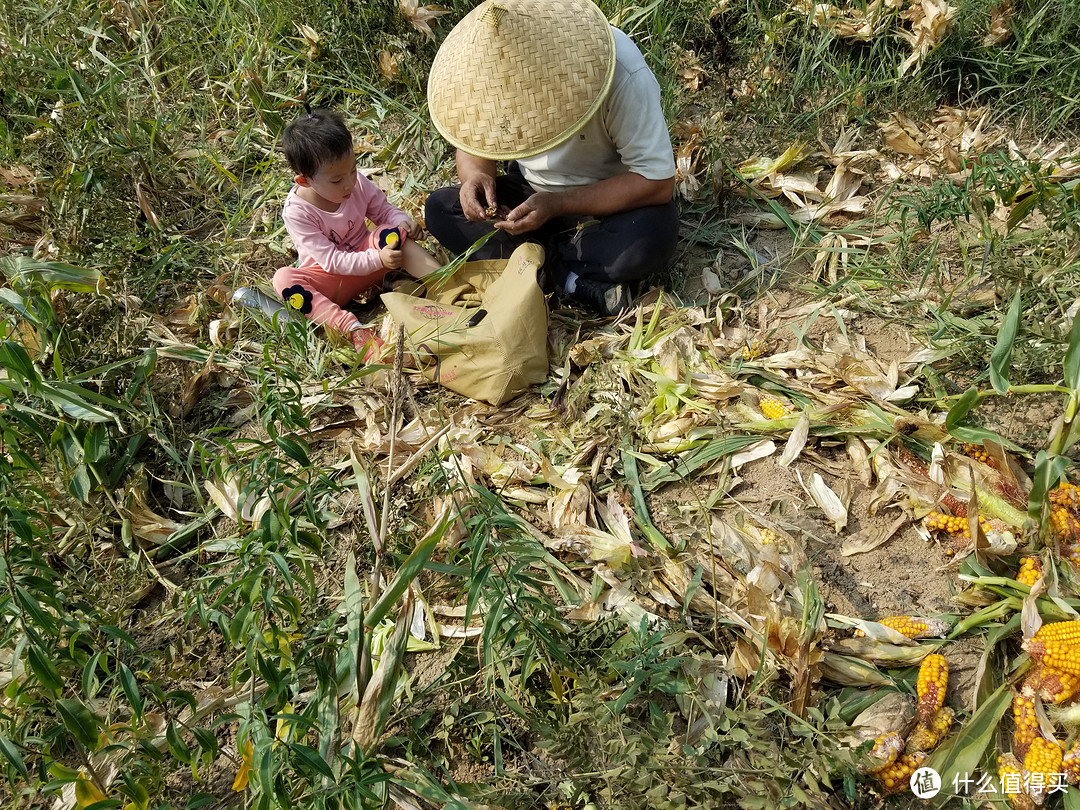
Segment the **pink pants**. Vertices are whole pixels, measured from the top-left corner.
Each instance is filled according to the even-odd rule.
[[[331,274],[317,267],[298,268],[292,267],[282,267],[277,270],[273,278],[273,287],[286,303],[298,309],[311,321],[342,334],[346,334],[360,325],[358,318],[341,307],[372,288],[381,281],[385,271],[360,276]],[[364,247],[369,246],[381,229],[377,229]]]

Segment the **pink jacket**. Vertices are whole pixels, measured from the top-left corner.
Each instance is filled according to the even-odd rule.
[[[381,274],[385,269],[366,223],[368,219],[377,227],[394,227],[405,224],[409,219],[408,215],[390,203],[383,192],[358,170],[357,182],[352,193],[335,212],[324,211],[297,196],[298,187],[294,186],[287,196],[283,210],[283,219],[298,254],[297,268],[317,268],[331,274],[357,276]]]

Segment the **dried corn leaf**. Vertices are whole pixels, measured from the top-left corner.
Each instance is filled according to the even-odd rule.
[[[845,539],[841,546],[841,556],[847,556],[872,551],[889,541],[898,530],[909,522],[909,518],[903,514],[891,524],[872,531],[865,530]]]
[[[868,662],[848,656],[826,651],[819,665],[819,669],[823,680],[840,685],[860,687],[883,686],[894,686],[893,681],[887,676],[879,671],[876,666]]]
[[[126,510],[127,516],[131,520],[132,534],[156,546],[166,542],[171,535],[183,527],[184,525],[163,516],[155,512],[146,504],[144,486],[134,485],[129,490],[132,500],[132,505]]]
[[[801,472],[799,478],[804,488],[813,500],[833,525],[837,534],[847,525],[848,517],[848,511],[846,506],[840,498],[825,482],[821,475],[816,472],[811,475],[809,485],[802,481]]]
[[[424,35],[430,41],[434,41],[435,37],[432,28],[432,22],[439,17],[448,14],[450,10],[440,6],[420,6],[418,0],[398,0],[398,4],[401,11],[417,31]]]
[[[731,469],[735,469],[740,466],[747,463],[765,458],[773,454],[776,450],[776,446],[774,442],[770,440],[760,440],[733,454],[729,457],[729,461]]]
[[[913,67],[917,69],[925,57],[943,41],[949,30],[951,22],[959,10],[944,0],[910,0],[908,7],[901,12],[901,17],[910,23],[911,30],[900,29],[896,32],[912,46],[912,53],[902,62],[898,75],[903,76]]]
[[[780,466],[787,467],[800,456],[808,439],[810,423],[809,412],[803,411],[785,446],[784,450],[778,462]]]
[[[1011,24],[1015,10],[1013,0],[1003,0],[990,9],[991,17],[987,32],[982,39],[982,44],[986,47],[991,47],[1003,44],[1012,38]]]
[[[747,160],[741,163],[733,169],[734,174],[740,179],[747,181],[754,181],[783,170],[801,160],[808,151],[805,143],[798,141],[789,146],[780,156],[774,158],[764,157],[758,157]]]
[[[380,73],[384,80],[389,81],[393,81],[397,79],[400,71],[399,64],[397,57],[385,49],[378,52],[378,65]]]
[[[913,699],[908,695],[898,692],[889,692],[858,715],[852,723],[849,732],[851,744],[856,744],[868,740],[873,740],[885,734],[896,733],[902,737],[906,737],[915,719],[915,707]]]
[[[890,117],[888,121],[877,124],[886,146],[894,151],[904,154],[920,157],[928,154],[923,133],[915,122],[903,113],[895,112]]]
[[[831,651],[835,653],[861,659],[877,664],[889,666],[910,666],[918,664],[937,648],[930,645],[910,644],[901,645],[878,641],[868,637],[842,639],[832,644]],[[905,638],[906,643],[911,641]]]
[[[914,646],[918,643],[893,628],[875,621],[829,613],[826,617],[836,623],[857,629],[863,632],[867,638],[873,641],[902,646]]]

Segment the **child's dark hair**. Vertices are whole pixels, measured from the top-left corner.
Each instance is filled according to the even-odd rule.
[[[313,177],[323,165],[346,154],[352,154],[353,140],[341,113],[324,108],[306,109],[305,113],[285,127],[282,137],[282,148],[287,161],[294,172],[309,178]]]

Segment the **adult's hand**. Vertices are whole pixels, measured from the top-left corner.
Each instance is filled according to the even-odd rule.
[[[495,223],[495,227],[513,235],[517,235],[538,229],[549,220],[562,214],[560,203],[562,194],[547,192],[538,192],[533,194],[522,203],[507,214],[505,218]]]
[[[456,159],[460,188],[459,197],[462,210],[468,221],[481,221],[489,218],[485,212],[492,207],[497,206],[495,179],[498,165],[493,161],[477,157],[458,150]]]

